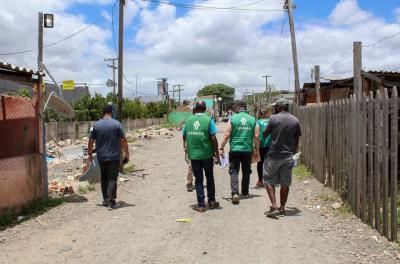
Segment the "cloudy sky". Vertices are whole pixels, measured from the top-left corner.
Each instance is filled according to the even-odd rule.
[[[139,95],[156,95],[156,78],[168,76],[170,85],[184,84],[184,97],[191,97],[204,85],[212,83],[224,83],[237,89],[237,95],[241,96],[247,90],[262,91],[266,81],[261,76],[266,74],[271,75],[269,82],[280,89],[294,88],[290,39],[287,13],[282,10],[284,0],[174,0],[168,2],[207,7],[233,7],[242,10],[232,10],[205,8],[200,9],[184,8],[140,0],[126,0],[125,33],[125,95],[131,96],[135,87],[135,75],[137,75]],[[0,0],[0,60],[26,67],[36,67],[37,47],[37,12],[55,13],[55,29],[45,29],[45,44],[49,44],[81,31],[69,39],[45,48],[44,62],[58,81],[70,79],[99,85],[91,85],[91,92],[107,93],[111,91],[102,84],[113,75],[104,58],[116,57],[115,52],[112,24],[114,12],[115,39],[118,39],[118,5],[113,6],[116,0]],[[349,77],[352,73],[352,41],[363,41],[363,67],[367,70],[400,70],[400,1],[390,0],[323,0],[296,0],[295,22],[301,82],[311,81],[311,68],[316,64],[321,65],[321,75],[326,78]],[[22,51],[26,53],[9,54]],[[289,83],[289,67],[291,74]]]

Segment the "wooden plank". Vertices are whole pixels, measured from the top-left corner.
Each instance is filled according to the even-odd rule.
[[[391,143],[390,141],[391,147],[390,146],[391,153],[390,160],[391,164],[390,166],[391,184],[390,188],[391,204],[391,232],[390,241],[397,241],[397,192],[398,188],[397,184],[398,184],[397,180],[398,174],[398,132],[399,134],[398,127],[398,113],[399,109],[398,100],[397,87],[394,87],[392,91],[391,110]]]
[[[381,109],[381,95],[379,90],[377,90],[376,95],[375,101],[374,118],[375,121],[374,126],[374,166],[374,197],[375,219],[375,229],[380,231],[380,215],[381,183],[381,159],[380,155],[381,133],[381,113],[380,115]]]
[[[361,208],[361,219],[365,222],[367,222],[367,213],[366,215],[367,209],[367,172],[366,168],[367,162],[366,160],[367,156],[366,152],[367,136],[366,129],[367,131],[367,118],[366,97],[364,93],[361,99],[361,123],[360,121],[361,131],[360,137],[361,143],[361,173],[362,185]]]
[[[383,107],[382,115],[383,113],[382,146],[382,176],[381,174],[383,197],[382,196],[383,216],[383,235],[388,238],[388,190],[389,186],[388,167],[389,166],[388,161],[388,151],[389,147],[388,134],[388,93],[386,88],[384,88],[383,99],[382,105]]]
[[[373,94],[371,91],[370,94],[368,102],[368,210],[369,212],[368,217],[369,221],[368,222],[372,227],[373,225],[373,183],[374,171],[373,166],[374,160],[373,156],[374,136],[374,107]]]
[[[355,144],[357,133],[356,135],[356,130],[355,109],[355,100],[353,94],[350,101],[351,103],[351,113],[350,117],[351,131],[354,133],[351,133],[351,143],[350,141],[351,149],[351,158],[353,162],[351,164],[350,184],[350,194],[349,192],[350,200],[351,207],[353,211],[354,213],[355,211],[355,202],[357,194],[356,193],[356,169],[357,165],[356,154],[355,148],[356,150],[356,142]]]

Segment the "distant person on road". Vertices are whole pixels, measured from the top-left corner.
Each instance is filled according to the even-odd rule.
[[[101,173],[101,186],[103,198],[103,205],[111,209],[115,206],[116,202],[115,200],[117,195],[117,179],[120,165],[121,147],[124,153],[123,163],[127,163],[129,160],[129,151],[127,142],[122,124],[118,121],[112,118],[113,112],[113,106],[108,104],[103,109],[103,118],[95,123],[91,132],[88,147],[89,160],[93,161],[93,146],[96,145],[97,159],[98,159]]]
[[[297,151],[301,134],[299,122],[296,117],[295,117],[288,112],[289,105],[289,101],[283,98],[279,98],[274,105],[276,114],[271,116],[267,128],[263,133],[265,138],[271,135],[271,141],[267,157],[266,165],[264,163],[264,181],[271,204],[270,210],[267,212],[267,216],[273,218],[285,215],[285,206],[287,201],[289,190],[292,180],[292,169],[294,165],[293,157]],[[280,208],[277,208],[275,190],[275,186],[280,183],[280,200],[281,204]]]
[[[253,151],[259,151],[259,128],[256,124],[255,118],[249,115],[246,111],[246,104],[243,100],[236,103],[236,112],[238,113],[233,115],[227,125],[227,127],[220,150],[222,157],[225,153],[224,148],[228,141],[230,142],[229,163],[229,170],[231,181],[232,204],[239,204],[240,200],[239,195],[239,173],[240,165],[242,169],[241,193],[246,198],[249,194],[249,190],[250,176],[252,172],[251,167],[251,162]]]
[[[268,110],[260,110],[258,114],[257,126],[258,125],[259,126],[260,136],[260,149],[259,147],[260,160],[257,164],[257,169],[258,179],[256,183],[256,186],[262,187],[264,186],[263,181],[263,167],[267,152],[268,152],[271,138],[270,134],[268,137],[264,137],[262,132],[265,130],[269,122],[269,114]]]
[[[214,163],[213,157],[216,157],[218,163],[220,163],[218,152],[218,142],[216,137],[217,131],[215,123],[208,115],[205,115],[206,105],[204,101],[201,100],[196,102],[196,114],[187,118],[183,133],[183,146],[189,157],[195,179],[195,186],[197,197],[197,205],[193,208],[199,212],[205,212],[205,197],[203,183],[205,173],[207,188],[208,204],[210,209],[214,209],[219,207],[219,203],[215,200],[215,190],[214,173],[213,169]]]

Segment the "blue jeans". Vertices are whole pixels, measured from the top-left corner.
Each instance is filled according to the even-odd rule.
[[[197,198],[198,205],[204,207],[205,205],[205,197],[203,184],[204,178],[203,170],[204,171],[206,178],[208,203],[215,201],[215,186],[213,168],[213,159],[212,159],[200,160],[191,160],[192,169],[195,179],[195,186]]]

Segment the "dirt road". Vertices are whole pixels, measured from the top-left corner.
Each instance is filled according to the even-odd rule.
[[[183,158],[180,135],[177,131],[174,138],[159,138],[139,142],[132,156],[137,167],[146,169],[136,175],[127,175],[130,181],[119,184],[119,208],[109,211],[100,205],[101,201],[99,188],[94,192],[87,194],[87,202],[67,203],[44,214],[0,233],[0,263],[326,263],[399,263],[397,247],[351,216],[344,216],[335,212],[329,208],[329,202],[320,199],[320,193],[330,192],[313,180],[305,182],[296,182],[291,190],[288,205],[288,216],[277,220],[266,218],[264,214],[268,206],[264,189],[251,188],[251,198],[241,200],[240,205],[235,206],[230,203],[229,177],[226,169],[215,168],[217,197],[223,208],[201,214],[192,210],[191,205],[195,204],[195,193],[188,193],[185,189],[185,177],[187,168]],[[176,218],[193,218],[193,223],[177,223]],[[256,175],[253,169],[251,185],[255,183]],[[219,138],[223,135],[220,129]]]

